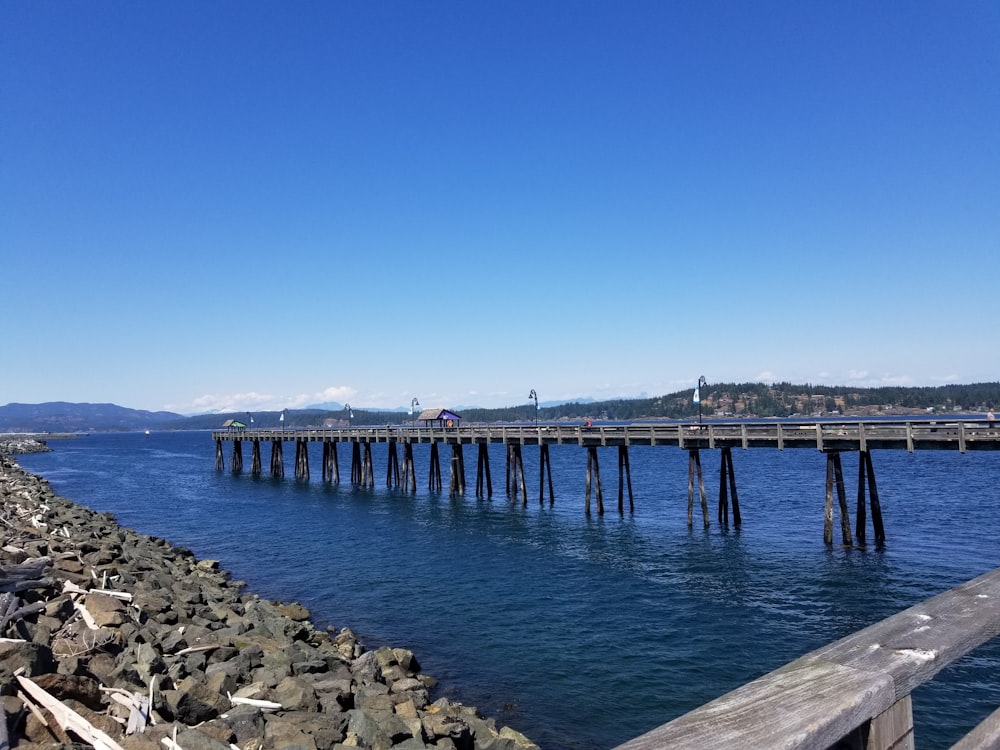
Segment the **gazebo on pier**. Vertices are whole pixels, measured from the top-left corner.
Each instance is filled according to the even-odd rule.
[[[431,408],[422,410],[417,419],[423,422],[425,427],[430,427],[434,426],[447,428],[458,427],[461,419],[460,415],[446,409],[440,408]]]

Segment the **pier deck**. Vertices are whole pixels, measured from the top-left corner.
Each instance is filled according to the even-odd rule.
[[[670,446],[684,449],[749,448],[811,448],[824,451],[887,449],[900,450],[1000,450],[1000,427],[986,420],[966,419],[929,419],[925,420],[759,421],[658,423],[654,422],[591,426],[547,424],[536,425],[469,425],[449,428],[432,426],[357,427],[337,429],[242,429],[213,431],[213,440],[234,441],[279,441],[440,443],[448,445],[495,444],[514,445],[576,445],[584,447],[645,446]]]

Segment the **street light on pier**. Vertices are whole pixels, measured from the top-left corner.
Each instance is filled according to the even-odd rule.
[[[281,429],[283,433],[285,426],[285,420],[288,409],[283,409],[280,415],[279,420],[281,424]]]
[[[248,421],[248,425],[249,429],[253,430],[253,418],[251,413],[247,411]]]
[[[534,419],[536,430],[538,425],[538,398],[537,393],[535,389],[531,389],[529,395],[529,399],[534,399],[535,407],[535,414]]]
[[[413,418],[412,422],[415,429],[416,415],[415,408],[421,406],[418,400],[415,396],[411,401],[410,414]]]
[[[702,422],[701,389],[701,388],[708,383],[703,375],[698,378],[698,383],[694,392],[694,402],[698,404],[699,420],[699,426]]]
[[[349,429],[352,427],[353,412],[351,407],[349,403],[345,404],[344,408],[348,415]]]

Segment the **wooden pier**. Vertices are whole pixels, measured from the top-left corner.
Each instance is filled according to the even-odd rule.
[[[872,450],[959,450],[1000,450],[1000,429],[992,421],[958,418],[917,420],[764,421],[655,423],[589,426],[573,425],[509,425],[352,427],[345,429],[226,429],[211,433],[216,445],[216,469],[225,470],[224,442],[232,442],[231,471],[243,472],[243,442],[252,444],[251,473],[258,477],[262,472],[260,443],[271,442],[270,472],[273,477],[284,477],[283,443],[295,443],[295,479],[310,479],[308,443],[319,442],[323,447],[323,481],[340,482],[337,445],[345,442],[351,445],[351,482],[362,487],[375,486],[375,472],[371,450],[372,443],[388,444],[385,485],[415,492],[417,479],[412,446],[429,443],[428,490],[440,493],[443,488],[439,445],[450,447],[449,495],[466,494],[464,446],[477,446],[476,496],[492,497],[493,486],[487,447],[493,443],[506,447],[506,493],[527,505],[527,487],[522,458],[524,446],[539,447],[539,502],[543,502],[547,485],[550,504],[555,502],[549,450],[552,445],[573,445],[584,449],[587,455],[585,513],[590,514],[593,493],[598,514],[605,513],[598,448],[617,448],[618,460],[618,511],[625,513],[626,488],[630,511],[634,508],[628,449],[632,446],[659,446],[679,448],[688,452],[688,524],[693,525],[696,484],[704,527],[710,526],[700,450],[721,450],[718,515],[720,524],[742,524],[731,450],[809,448],[827,455],[824,541],[832,545],[836,493],[843,543],[865,545],[867,517],[870,512],[876,543],[883,543],[885,535],[871,454]],[[859,453],[856,527],[852,535],[841,458],[844,452]],[[402,472],[397,447],[403,450]]]

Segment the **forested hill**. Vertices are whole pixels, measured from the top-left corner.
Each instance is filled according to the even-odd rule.
[[[885,387],[868,389],[790,384],[732,383],[709,384],[701,390],[701,406],[704,416],[742,418],[767,417],[892,416],[924,416],[949,413],[984,414],[989,407],[1000,408],[1000,382],[932,387]],[[697,417],[699,410],[693,399],[693,388],[655,398],[615,400],[540,406],[537,417],[543,421],[598,419],[615,420],[684,419]],[[460,408],[463,423],[523,422],[535,419],[534,402],[496,409]],[[348,427],[345,411],[288,410],[284,424],[287,428],[330,427]],[[368,411],[355,407],[352,425],[408,424],[413,418],[405,412]],[[228,417],[247,421],[246,412],[192,417],[165,426],[176,429],[217,429]],[[254,425],[263,428],[279,428],[279,412],[254,412]]]
[[[108,403],[87,403],[48,402],[37,404],[10,403],[0,407],[0,432],[76,432],[99,431],[128,431],[158,428],[165,423],[183,419],[182,415],[164,411],[153,412],[128,408]]]
[[[988,409],[1000,410],[1000,382],[930,387],[893,387],[859,388],[789,384],[735,383],[706,384],[700,391],[702,415],[716,418],[868,416],[927,416],[937,414],[985,414]],[[129,409],[111,404],[74,404],[61,402],[34,405],[10,404],[0,407],[0,432],[56,432],[218,429],[229,417],[249,422],[247,411],[186,417],[168,412],[152,412]],[[689,389],[654,398],[579,403],[575,402],[541,406],[536,417],[544,421],[599,419],[608,420],[690,419],[699,416],[699,405],[693,401],[693,389]],[[266,428],[348,427],[348,420],[343,410],[287,410],[285,422],[279,421],[280,412],[253,412],[254,426]],[[536,418],[534,402],[496,409],[460,408],[463,423],[524,422]],[[408,424],[413,418],[404,411],[389,412],[354,408],[353,425]]]
[[[1000,382],[928,387],[899,387],[855,388],[840,386],[799,385],[788,383],[709,383],[701,388],[701,411],[706,416],[742,418],[772,417],[867,416],[894,415],[907,416],[952,413],[984,414],[989,408],[1000,409]],[[600,402],[571,403],[539,408],[538,415],[542,420],[579,419],[637,420],[642,419],[685,419],[699,415],[699,405],[693,402],[693,388],[659,397],[644,399],[624,399]],[[534,404],[504,409],[466,409],[461,413],[465,421],[514,421],[534,418]]]

